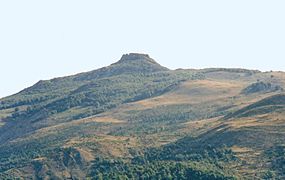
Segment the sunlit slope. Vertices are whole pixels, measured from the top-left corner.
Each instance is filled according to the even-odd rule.
[[[177,87],[181,82],[193,79],[204,79],[203,74],[190,71],[171,71],[166,68],[161,66],[147,55],[141,54],[129,54],[122,57],[120,61],[102,69],[67,77],[59,78],[47,81],[41,81],[33,86],[22,91],[15,95],[2,99],[0,105],[0,112],[2,117],[1,124],[4,127],[0,129],[0,142],[6,142],[33,132],[39,129],[98,114],[105,112],[118,106],[123,104],[161,95]]]
[[[78,75],[71,80],[79,80],[80,84],[70,86],[66,85],[66,89],[63,93],[64,85],[57,88],[54,82],[50,89],[37,90],[37,96],[45,96],[48,91],[61,92],[56,97],[38,102],[34,101],[32,106],[26,103],[14,103],[19,99],[31,98],[34,93],[28,89],[14,96],[9,97],[2,100],[0,131],[0,177],[6,178],[17,177],[38,179],[43,177],[52,179],[81,178],[133,178],[137,177],[146,178],[170,177],[183,179],[188,176],[197,179],[235,179],[276,178],[282,179],[284,175],[284,153],[285,131],[284,97],[285,77],[283,72],[263,72],[237,69],[173,70],[169,70],[160,66],[147,56],[143,55],[144,60],[132,61],[128,56],[118,63],[111,65],[112,69],[96,71]],[[22,114],[35,105],[39,110],[29,114]],[[136,63],[143,63],[146,68],[139,70]],[[43,110],[48,113],[42,118]],[[136,67],[133,72],[131,67]],[[73,99],[79,96],[79,100]]]

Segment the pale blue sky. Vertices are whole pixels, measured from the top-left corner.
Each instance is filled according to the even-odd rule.
[[[0,0],[0,63],[1,67],[0,76],[0,97],[7,96],[35,83],[39,80],[72,74],[95,69],[117,61],[123,53],[136,52],[147,53],[163,65],[173,69],[178,68],[239,67],[264,70],[285,70],[285,0],[279,0],[199,0],[194,1],[188,0],[76,0]]]

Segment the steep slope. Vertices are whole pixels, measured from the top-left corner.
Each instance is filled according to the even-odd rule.
[[[39,103],[44,102],[48,100],[52,100],[71,92],[75,90],[81,86],[89,83],[95,80],[103,78],[111,77],[122,74],[136,74],[153,73],[161,71],[168,71],[168,69],[161,66],[152,59],[147,55],[141,54],[135,54],[131,54],[123,55],[121,59],[116,63],[106,67],[96,70],[89,72],[61,78],[56,78],[51,80],[45,81],[40,81],[32,87],[26,89],[15,95],[2,99],[0,105],[1,109],[14,107],[22,105],[28,105],[34,103]]]
[[[284,95],[282,91],[263,90],[252,93],[241,93],[247,88],[260,81],[273,84],[281,88],[285,88],[285,73],[279,72],[271,72],[263,73],[258,71],[235,69],[171,70],[161,66],[147,55],[143,54],[126,54],[119,61],[105,68],[72,76],[43,81],[17,94],[0,100],[0,179],[11,179],[17,177],[29,179],[83,179],[87,177],[94,179],[106,178],[127,179],[137,178],[146,179],[152,178],[185,179],[191,177],[195,179],[233,179],[284,178],[284,130],[285,125],[284,112]]]
[[[278,94],[273,96],[271,96],[262,100],[252,104],[237,111],[227,115],[226,117],[225,115],[225,119],[233,118],[246,117],[254,115],[267,114],[265,113],[275,112],[276,110],[283,111],[281,110],[285,108],[285,96],[282,92],[282,94]]]
[[[158,95],[171,90],[182,81],[194,78],[203,78],[190,72],[179,72],[175,73],[171,72],[166,68],[162,67],[147,55],[141,54],[129,54],[123,56],[120,61],[105,68],[85,73],[67,77],[54,79],[49,81],[41,81],[33,86],[24,90],[13,96],[1,100],[1,110],[14,109],[15,112],[5,120],[7,128],[17,128],[17,120],[20,127],[23,121],[30,125],[26,128],[21,128],[23,133],[27,133],[37,128],[46,126],[93,115],[103,112],[108,109],[113,108],[122,103],[138,100]],[[7,139],[5,133],[1,129],[0,141]],[[63,115],[67,111],[67,117]],[[13,134],[16,136],[21,136],[21,132],[19,135]],[[7,136],[11,136],[9,131]]]
[[[101,69],[82,74],[75,78],[77,80],[90,80],[99,78],[106,77],[114,76],[122,74],[142,74],[166,71],[170,70],[166,68],[157,63],[156,61],[149,57],[149,55],[145,54],[129,53],[131,54],[127,54],[123,55],[119,61],[113,64],[108,67],[102,68]]]

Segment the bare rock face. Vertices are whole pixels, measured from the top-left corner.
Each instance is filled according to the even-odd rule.
[[[157,64],[157,62],[151,58],[150,57],[148,54],[132,53],[128,53],[130,54],[124,54],[121,58],[119,62],[122,62],[120,63],[125,62],[136,61],[143,60],[153,63]]]
[[[115,63],[108,67],[109,72],[110,71],[112,71],[113,74],[128,73],[149,73],[161,71],[168,71],[169,69],[165,67],[162,66],[153,59],[147,54],[134,53],[130,53],[128,54],[124,54],[119,61]]]

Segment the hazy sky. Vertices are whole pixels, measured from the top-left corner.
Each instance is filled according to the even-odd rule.
[[[0,63],[1,67],[0,76],[0,97],[7,96],[35,83],[39,80],[62,76],[95,69],[117,61],[123,53],[136,52],[147,53],[163,65],[172,68],[239,67],[264,70],[285,70],[285,0],[279,0],[201,0],[197,1],[184,0],[95,0],[0,0]]]

